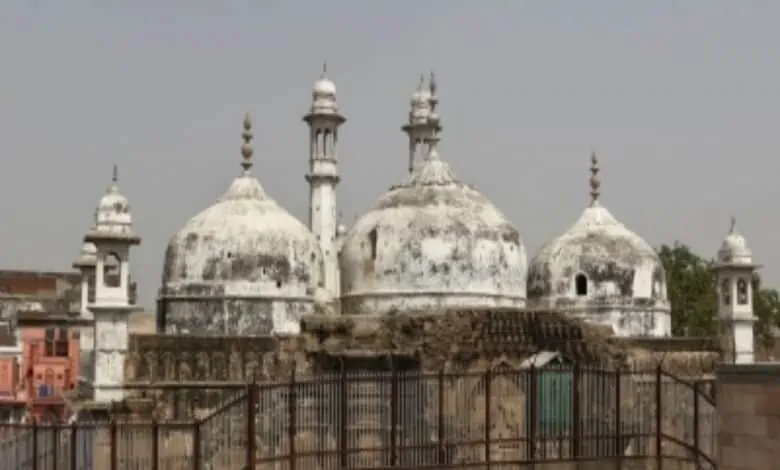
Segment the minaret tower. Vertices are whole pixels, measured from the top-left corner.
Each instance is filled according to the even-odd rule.
[[[320,283],[335,298],[340,297],[340,280],[338,262],[337,226],[338,222],[338,212],[336,196],[336,188],[339,183],[337,149],[339,127],[347,120],[339,112],[336,97],[336,88],[333,82],[327,78],[327,69],[324,65],[322,75],[314,84],[313,99],[310,110],[303,118],[310,128],[310,169],[305,178],[310,187],[309,227],[319,242],[323,256],[322,277]]]
[[[730,229],[717,253],[717,261],[713,266],[716,276],[718,299],[718,309],[721,339],[725,344],[727,360],[732,360],[736,363],[754,363],[754,332],[753,327],[756,320],[753,303],[753,276],[760,265],[753,263],[752,254],[744,238],[737,228],[736,219],[732,216]]]
[[[99,203],[95,215],[95,226],[86,234],[84,241],[95,245],[96,253],[94,302],[88,306],[94,317],[94,346],[95,354],[94,377],[94,398],[96,402],[109,402],[124,399],[123,391],[125,363],[128,350],[128,315],[138,309],[130,302],[130,272],[129,255],[130,247],[140,244],[140,238],[133,233],[129,201],[119,192],[118,185],[117,169],[115,165],[112,181]]]
[[[411,174],[417,163],[425,159],[429,153],[428,144],[428,139],[441,130],[435,109],[438,102],[437,89],[434,72],[431,72],[428,83],[425,82],[425,77],[421,75],[417,90],[413,94],[410,101],[410,109],[408,121],[401,129],[407,134],[409,141],[409,157],[408,170]]]
[[[94,287],[95,272],[97,256],[97,249],[94,243],[90,242],[84,242],[78,257],[72,264],[73,268],[78,269],[81,275],[80,298],[80,318],[81,320],[90,322],[94,320],[92,312],[89,309],[89,304],[91,299],[90,292]],[[83,356],[85,355],[90,359],[82,360],[82,374],[86,376],[89,381],[94,380],[93,374],[94,356],[94,327],[91,325],[80,329],[80,350]]]

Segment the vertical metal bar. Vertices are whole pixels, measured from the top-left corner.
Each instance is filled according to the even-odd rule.
[[[60,426],[59,421],[51,424],[50,431],[51,429],[52,448],[53,470],[59,470],[59,452],[60,430]]]
[[[246,412],[247,420],[247,444],[246,449],[247,453],[246,458],[246,464],[249,469],[254,469],[256,466],[256,459],[257,455],[256,448],[257,444],[256,439],[256,419],[258,395],[258,384],[254,381],[248,385],[247,394],[247,408]]]
[[[694,395],[693,400],[693,440],[694,453],[697,465],[699,464],[700,444],[700,405],[699,398],[700,392],[699,381],[694,381],[693,390]]]
[[[581,394],[581,384],[582,372],[579,363],[575,363],[573,370],[573,384],[571,396],[572,414],[572,439],[571,446],[572,458],[576,460],[581,456],[581,433],[582,429]]]
[[[33,415],[32,422],[32,470],[38,470],[38,460],[39,456],[38,447],[38,427],[37,418]]]
[[[622,403],[621,390],[622,379],[620,370],[618,369],[614,373],[615,383],[615,440],[614,444],[616,461],[616,470],[622,470],[623,452],[623,445],[622,432],[623,428],[622,424],[621,403]]]
[[[289,470],[296,470],[296,446],[295,442],[297,433],[296,426],[297,422],[296,391],[296,378],[295,365],[293,363],[290,381],[288,385],[287,401],[288,421],[289,462]]]
[[[659,365],[656,370],[656,388],[655,392],[656,396],[656,440],[655,444],[656,462],[657,470],[662,470],[663,465],[662,450],[662,437],[663,439],[662,430],[663,421],[662,404],[662,382],[663,378],[661,366]]]
[[[70,427],[70,440],[69,451],[70,470],[77,470],[78,461],[77,457],[78,457],[78,426],[75,420]]]
[[[484,457],[487,470],[490,470],[491,465],[491,393],[492,371],[488,368],[484,375],[485,412],[484,423],[485,428],[484,431]]]
[[[200,422],[195,421],[192,428],[193,432],[193,470],[200,470],[201,466],[202,455],[201,430]]]
[[[536,443],[538,436],[538,427],[539,423],[538,414],[538,407],[539,403],[538,392],[538,384],[537,369],[533,363],[528,370],[528,401],[527,405],[529,422],[527,428],[528,436],[527,447],[528,445],[527,454],[529,459],[534,466],[537,458],[536,451]]]
[[[340,415],[339,419],[340,425],[339,441],[340,459],[340,470],[348,469],[348,412],[347,408],[348,404],[348,384],[346,368],[342,360],[341,368],[340,387]]]
[[[391,368],[390,415],[390,453],[389,462],[390,466],[396,466],[398,463],[398,451],[397,447],[398,435],[397,436],[398,428],[399,394],[398,371],[395,365],[394,357],[391,354],[390,361]]]
[[[152,423],[152,436],[151,451],[152,465],[151,470],[158,470],[159,466],[159,425],[156,419],[153,418]]]
[[[444,389],[445,385],[444,380],[445,376],[443,367],[438,371],[437,385],[438,389],[437,416],[437,440],[438,444],[437,453],[437,464],[441,466],[445,465],[446,457],[446,445],[445,441],[446,437],[445,430],[444,403],[445,396]]]
[[[112,418],[110,426],[110,470],[118,470],[117,447],[118,447],[117,442],[117,424],[116,420]]]

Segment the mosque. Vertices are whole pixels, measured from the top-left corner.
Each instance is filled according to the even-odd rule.
[[[476,188],[461,180],[437,147],[442,131],[435,76],[423,78],[411,98],[408,120],[401,128],[408,136],[409,175],[380,196],[372,208],[349,227],[340,222],[336,188],[340,181],[338,150],[340,127],[347,121],[339,109],[335,84],[323,73],[314,85],[311,107],[303,119],[309,129],[309,171],[306,177],[310,190],[308,227],[275,202],[252,173],[252,124],[248,114],[244,120],[241,171],[217,202],[195,215],[171,237],[166,250],[157,310],[158,333],[176,335],[261,336],[271,334],[297,334],[302,316],[316,312],[331,315],[381,315],[448,308],[487,309],[505,307],[522,309],[549,308],[612,328],[616,336],[671,337],[670,305],[663,266],[653,247],[614,217],[600,199],[599,162],[591,155],[590,203],[570,228],[545,244],[529,261],[521,234],[509,219]],[[87,234],[77,266],[94,268],[95,300],[82,313],[95,319],[95,346],[102,345],[95,368],[111,371],[111,355],[124,355],[127,334],[117,330],[117,319],[128,305],[129,247],[141,241],[133,231],[129,201],[120,193],[115,177],[96,209],[94,228]],[[718,255],[719,316],[752,331],[753,318],[749,279],[756,267],[744,238],[733,224]],[[108,269],[119,270],[117,285],[106,286]],[[752,357],[752,341],[736,356]]]

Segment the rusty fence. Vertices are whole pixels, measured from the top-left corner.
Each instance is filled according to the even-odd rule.
[[[221,384],[171,383],[134,385],[127,394],[150,403],[155,415],[102,419],[84,414],[71,424],[0,424],[0,467],[9,470],[220,470],[224,469],[313,470],[400,468],[487,468],[511,465],[517,468],[581,468],[715,470],[715,400],[712,383],[683,381],[659,369],[646,372],[627,372],[564,367],[489,371],[485,373],[432,374],[398,371],[377,373],[341,371],[304,380],[293,377],[283,383],[225,383]]]

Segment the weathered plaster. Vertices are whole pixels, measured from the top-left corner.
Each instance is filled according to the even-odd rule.
[[[228,190],[218,202],[191,219],[171,238],[166,251],[160,299],[165,306],[160,314],[169,330],[199,334],[245,334],[266,334],[273,331],[294,330],[295,326],[289,324],[312,303],[311,289],[318,281],[322,255],[316,238],[305,226],[282,208],[264,192],[259,182],[247,172],[235,179]]]
[[[528,289],[529,305],[559,308],[581,318],[587,318],[597,323],[612,325],[617,334],[625,336],[665,336],[671,334],[670,308],[667,297],[664,269],[655,251],[649,244],[618,221],[596,200],[570,229],[544,246],[530,263],[528,274]],[[583,295],[577,292],[577,277],[584,275],[587,282],[587,292]]]
[[[360,218],[348,233],[340,255],[342,275],[342,306],[344,313],[388,313],[395,310],[455,305],[467,308],[502,306],[522,306],[525,302],[526,253],[519,233],[498,209],[476,190],[457,179],[449,165],[440,159],[435,147],[422,166],[418,167],[405,182],[392,188],[378,200],[373,209]]]

